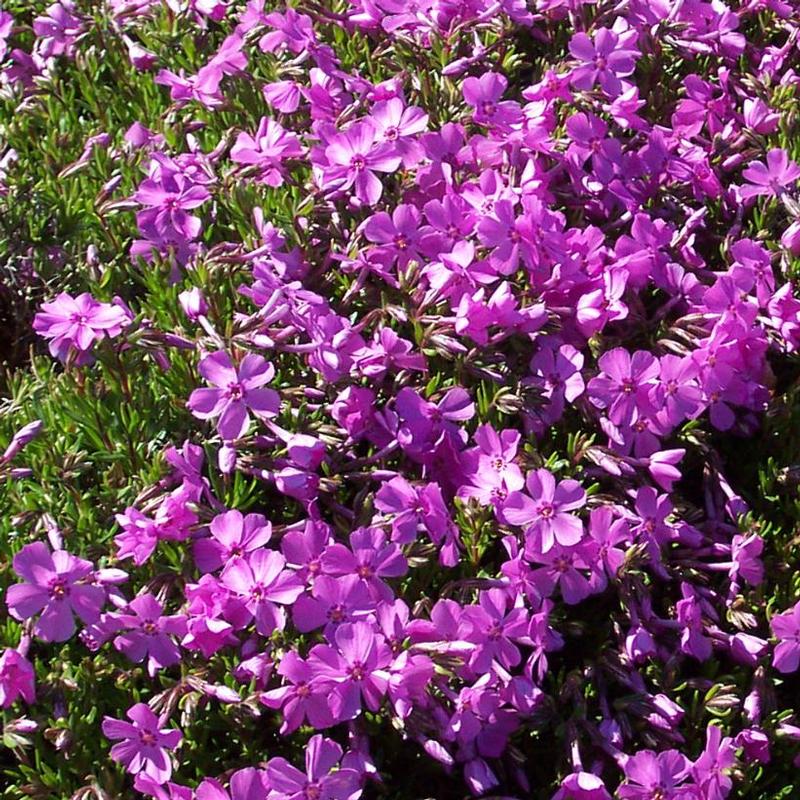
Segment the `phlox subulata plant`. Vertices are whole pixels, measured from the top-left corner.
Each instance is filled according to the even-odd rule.
[[[4,590],[0,690],[9,796],[245,800],[356,800],[360,797],[538,797],[554,800],[778,798],[795,796],[800,733],[795,708],[800,652],[800,587],[796,582],[797,466],[800,220],[798,110],[800,4],[776,0],[608,3],[577,0],[343,0],[331,3],[200,0],[62,0],[49,4],[11,2],[0,14],[0,193],[3,254],[29,292],[38,350],[4,379],[0,581]]]

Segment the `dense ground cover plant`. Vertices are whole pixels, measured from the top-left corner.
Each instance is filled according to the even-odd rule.
[[[795,797],[800,732],[795,710],[800,662],[800,589],[796,577],[799,300],[795,296],[800,234],[798,105],[800,6],[782,0],[586,3],[575,0],[374,0],[279,5],[196,0],[9,2],[0,13],[0,254],[5,398],[0,419],[0,583],[4,590],[0,661],[3,796],[271,800],[488,796],[561,800]]]

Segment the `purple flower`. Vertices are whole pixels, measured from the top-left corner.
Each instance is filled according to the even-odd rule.
[[[766,164],[757,161],[743,171],[743,177],[749,182],[740,188],[740,195],[745,199],[762,195],[778,197],[782,195],[786,188],[794,184],[800,177],[800,167],[794,162],[789,160],[786,150],[779,148],[774,148],[767,153]]]
[[[570,605],[577,604],[590,595],[595,588],[585,574],[596,565],[592,562],[594,548],[590,542],[588,546],[566,547],[555,544],[545,552],[540,549],[535,541],[530,539],[526,541],[525,556],[529,561],[543,565],[530,573],[530,580],[540,596],[550,597],[558,587],[565,602]]]
[[[173,665],[180,661],[180,651],[171,636],[183,637],[186,633],[186,619],[184,615],[163,616],[163,607],[150,593],[140,595],[130,602],[124,614],[114,614],[110,625],[115,630],[124,630],[114,640],[114,646],[136,664],[148,658],[148,672],[152,676],[161,668]]]
[[[16,431],[6,448],[0,456],[0,464],[10,461],[18,454],[32,441],[40,434],[44,426],[43,420],[34,420]]]
[[[366,120],[354,124],[346,131],[335,136],[324,150],[328,165],[323,169],[323,188],[327,190],[345,191],[352,186],[359,201],[370,206],[375,205],[381,197],[383,187],[375,172],[393,173],[397,170],[401,162],[401,158],[392,142],[378,142],[376,128]]]
[[[194,322],[201,317],[206,315],[208,311],[208,306],[202,292],[196,286],[191,289],[180,293],[178,298],[182,308],[188,319]]]
[[[606,578],[614,579],[625,559],[625,550],[630,542],[631,538],[628,522],[622,518],[615,518],[613,511],[609,506],[603,506],[592,509],[589,515],[588,535],[597,545],[595,568],[599,574],[604,574]]]
[[[553,345],[542,347],[531,360],[530,365],[531,376],[530,383],[541,388],[543,396],[550,400],[549,419],[559,419],[563,413],[565,402],[572,403],[586,391],[582,370],[585,356],[569,344],[564,344],[556,349]]]
[[[266,771],[250,767],[238,770],[230,776],[228,792],[217,779],[207,778],[197,787],[196,800],[266,800],[269,787]]]
[[[11,586],[6,592],[6,600],[10,613],[15,619],[25,620],[41,612],[33,632],[44,641],[65,641],[73,635],[75,626],[73,614],[77,614],[84,623],[91,624],[97,621],[107,595],[103,588],[89,583],[94,568],[91,562],[76,557],[63,550],[56,550],[51,554],[43,542],[35,542],[25,546],[13,559],[14,571],[23,578],[24,582]]]
[[[359,773],[354,769],[345,767],[337,768],[343,756],[342,748],[335,742],[318,734],[309,739],[305,752],[305,773],[298,769],[284,759],[279,757],[270,759],[267,765],[267,782],[270,788],[269,800],[358,800],[362,793]]]
[[[221,581],[233,594],[239,597],[245,609],[241,619],[242,624],[246,624],[251,618],[255,617],[257,631],[267,637],[276,629],[281,630],[285,627],[285,613],[278,605],[291,605],[303,591],[302,584],[294,572],[284,569],[286,559],[278,552],[265,549],[258,549],[243,557],[229,563],[222,574]]]
[[[669,750],[658,753],[648,750],[643,750],[628,758],[624,765],[625,781],[616,792],[622,800],[652,800],[660,795],[664,800],[670,800],[681,796],[680,786],[688,775],[690,764],[687,758],[676,750]]]
[[[569,43],[570,54],[581,63],[573,69],[570,80],[573,86],[582,90],[591,90],[598,82],[609,97],[617,97],[624,87],[620,78],[629,76],[635,71],[637,51],[622,44],[618,35],[608,28],[599,28],[595,34],[594,41],[584,32],[575,33]]]
[[[237,510],[230,510],[215,517],[208,528],[212,536],[197,540],[194,546],[194,558],[199,569],[204,572],[212,572],[265,546],[271,537],[272,531],[271,523],[261,514],[248,514],[244,516]]]
[[[483,424],[476,430],[474,437],[477,447],[465,452],[464,459],[470,485],[462,487],[460,494],[466,497],[476,497],[483,505],[502,504],[511,492],[516,492],[522,489],[524,482],[521,471],[515,462],[520,440],[519,432],[512,429],[505,429],[498,434],[491,425]]]
[[[528,611],[521,607],[508,609],[508,600],[506,592],[500,588],[481,592],[478,606],[469,606],[464,609],[463,619],[473,626],[466,639],[476,645],[470,659],[470,666],[478,675],[488,672],[493,660],[497,660],[505,669],[510,669],[520,663],[521,657],[519,649],[511,640],[520,639],[526,635],[529,626]]]
[[[568,512],[584,506],[587,494],[576,480],[568,479],[557,483],[553,474],[544,468],[528,473],[526,481],[527,495],[520,492],[511,493],[502,508],[502,516],[510,524],[528,528],[525,535],[537,543],[544,554],[557,543],[565,546],[574,545],[582,539],[584,531],[581,520]]]
[[[708,725],[706,731],[707,739],[705,748],[692,767],[691,774],[700,791],[703,800],[726,800],[733,786],[733,782],[728,773],[736,762],[735,747],[730,737],[723,737],[720,727],[716,725]]]
[[[245,132],[240,133],[231,150],[231,160],[237,163],[256,166],[259,170],[259,180],[273,187],[280,186],[283,182],[284,169],[282,163],[287,159],[300,157],[305,151],[296,135],[285,130],[280,124],[269,118],[262,117],[257,131],[254,137]]]
[[[616,348],[603,354],[597,362],[602,374],[590,380],[588,390],[593,403],[601,408],[606,409],[610,420],[616,425],[629,425],[636,421],[641,412],[650,412],[652,407],[649,397],[660,371],[660,365],[653,355],[645,351],[637,351],[632,356],[625,348]]]
[[[783,674],[795,672],[800,665],[800,601],[790,609],[773,617],[770,624],[773,635],[779,640],[773,651],[773,667]]]
[[[333,578],[326,575],[320,575],[314,581],[311,595],[303,593],[292,606],[292,615],[294,623],[298,630],[305,633],[325,626],[325,637],[332,640],[337,626],[343,623],[355,621],[355,615],[363,615],[374,609],[375,603],[364,584],[357,575],[347,575],[337,578]]]
[[[0,708],[9,708],[18,697],[22,697],[29,705],[35,702],[35,672],[33,667],[26,657],[16,650],[11,648],[6,648],[0,656]]]
[[[124,765],[127,771],[135,775],[143,773],[159,784],[164,784],[171,778],[172,766],[169,751],[177,747],[182,738],[182,733],[178,730],[170,728],[161,728],[162,722],[145,703],[137,703],[126,711],[127,717],[133,722],[127,722],[105,716],[102,725],[102,731],[107,738],[120,741],[111,748],[111,755],[114,760]]]
[[[189,240],[197,238],[201,231],[202,223],[199,217],[189,215],[187,211],[195,209],[210,199],[210,194],[205,187],[194,182],[184,174],[165,169],[161,171],[158,178],[146,178],[131,198],[145,208],[137,216],[137,224],[142,234],[152,239],[178,235]]]
[[[66,361],[71,351],[77,353],[76,363],[80,365],[90,363],[92,359],[88,352],[94,343],[104,338],[117,336],[130,321],[130,317],[122,307],[97,301],[88,292],[74,297],[66,293],[61,293],[51,302],[43,303],[33,322],[34,329],[39,335],[51,340],[49,347],[51,354],[62,361]]]
[[[480,78],[470,77],[464,80],[462,89],[465,102],[475,109],[474,120],[480,124],[490,124],[506,126],[516,122],[521,116],[520,106],[514,101],[499,101],[508,86],[508,80],[502,75],[491,72],[485,72]]]
[[[375,129],[377,141],[392,143],[402,158],[404,167],[409,168],[419,161],[423,151],[416,138],[427,129],[428,116],[422,109],[411,106],[406,106],[400,98],[391,98],[375,104],[371,111],[370,118]]]
[[[363,700],[371,711],[377,711],[388,688],[389,675],[387,669],[391,660],[391,651],[384,638],[370,623],[360,621],[339,626],[334,637],[335,647],[328,645],[314,645],[309,654],[308,665],[313,670],[314,680],[329,685],[329,707],[336,721],[352,720],[361,712]]]
[[[379,212],[371,216],[364,224],[364,234],[369,241],[380,245],[378,251],[388,256],[403,270],[411,260],[421,261],[421,257],[419,252],[421,227],[419,211],[413,205],[401,204],[396,207],[391,216],[385,212]]]
[[[703,609],[702,602],[693,588],[688,583],[682,583],[681,587],[683,598],[675,603],[677,621],[680,626],[680,646],[682,651],[700,661],[707,661],[712,656],[712,643],[706,632],[703,622]]]
[[[33,29],[35,34],[39,39],[39,54],[45,58],[62,55],[69,57],[74,55],[76,40],[85,28],[80,18],[74,14],[75,4],[70,0],[60,0],[47,8],[46,15],[37,16],[33,22]]]
[[[117,514],[116,519],[123,532],[115,537],[115,542],[118,546],[117,558],[133,557],[135,566],[141,565],[151,556],[160,540],[182,541],[190,535],[191,529],[198,521],[198,517],[188,504],[197,500],[196,494],[202,490],[197,483],[187,480],[182,486],[163,498],[152,518],[130,506],[123,514]]]
[[[263,387],[275,376],[274,368],[259,355],[249,354],[244,357],[238,368],[234,367],[228,355],[223,350],[207,355],[199,364],[200,373],[214,388],[201,388],[193,391],[186,406],[200,419],[218,418],[217,429],[224,440],[228,441],[240,438],[248,432],[250,421],[248,410],[260,418],[268,418],[276,415],[280,407],[280,397],[275,390]]]
[[[553,796],[552,800],[612,800],[611,796],[601,778],[589,772],[579,771],[571,774],[563,780],[558,792]]]
[[[408,562],[396,543],[386,543],[383,531],[379,529],[366,528],[354,531],[350,537],[350,549],[341,543],[335,543],[328,546],[322,555],[320,563],[324,573],[335,576],[356,575],[377,599],[389,600],[392,596],[391,588],[381,579],[389,577],[400,577],[408,571]]]
[[[691,419],[699,413],[702,407],[702,392],[696,380],[699,370],[696,363],[690,357],[682,358],[672,355],[665,355],[660,360],[659,380],[654,393],[654,399],[658,400],[662,406],[661,416],[668,425],[674,426],[686,419]]]
[[[331,726],[334,722],[328,703],[329,687],[326,682],[314,681],[315,674],[311,666],[291,649],[283,657],[277,669],[278,674],[287,679],[289,683],[279,688],[264,692],[259,698],[262,703],[271,708],[281,708],[284,718],[280,731],[282,735],[293,732],[307,719],[310,725],[318,729]]]

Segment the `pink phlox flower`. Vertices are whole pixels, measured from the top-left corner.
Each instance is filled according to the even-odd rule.
[[[209,529],[211,536],[196,541],[193,550],[195,562],[202,572],[211,572],[229,564],[236,559],[245,557],[253,551],[262,548],[269,542],[272,532],[271,524],[263,515],[253,513],[245,515],[234,509],[217,515],[210,524]]]
[[[261,355],[247,354],[237,368],[223,350],[208,355],[199,363],[199,372],[213,388],[201,388],[193,391],[187,405],[194,415],[201,419],[218,418],[217,429],[223,439],[228,441],[240,438],[248,432],[250,423],[249,410],[258,418],[269,418],[276,415],[280,407],[280,397],[274,389],[264,387],[275,375],[274,369]]]
[[[774,668],[779,672],[787,674],[797,671],[800,666],[800,603],[797,603],[790,609],[774,616],[770,622],[771,631],[778,641],[774,648],[772,662]]]
[[[569,479],[558,482],[548,469],[539,469],[528,473],[526,481],[527,495],[520,491],[512,493],[502,506],[501,516],[507,523],[526,528],[526,540],[540,543],[542,553],[546,553],[557,543],[566,547],[576,544],[583,538],[584,531],[581,520],[569,512],[582,507],[586,501],[586,493],[577,481]]]
[[[118,336],[131,321],[130,314],[120,305],[103,303],[96,300],[88,293],[83,293],[75,297],[62,292],[51,302],[43,303],[33,322],[33,328],[37,333],[50,341],[49,348],[52,355],[64,362],[72,352],[76,357],[75,361],[78,365],[91,363],[93,359],[89,352],[95,342]]]
[[[305,772],[298,769],[281,757],[271,758],[267,765],[267,782],[270,788],[269,799],[275,800],[358,800],[362,793],[360,775],[355,769],[340,766],[343,753],[342,748],[335,742],[318,734],[309,739],[305,753]]]
[[[122,613],[112,615],[111,628],[122,632],[114,639],[114,646],[136,664],[147,658],[149,675],[154,676],[158,670],[178,663],[181,658],[180,650],[172,637],[182,638],[186,633],[186,618],[183,614],[163,615],[163,607],[152,594],[147,593],[138,596],[131,601]]]
[[[515,123],[521,120],[521,110],[519,104],[513,101],[500,101],[508,85],[507,79],[501,74],[486,71],[480,78],[469,77],[464,80],[462,87],[465,102],[474,109],[473,119],[477,123],[495,126],[506,129]]]
[[[284,630],[286,618],[282,605],[292,605],[303,591],[303,585],[294,571],[285,569],[285,559],[279,552],[266,549],[257,549],[227,565],[221,576],[221,582],[234,595],[238,597],[243,607],[241,612],[235,614],[231,620],[238,627],[243,627],[255,616],[256,630],[264,636],[269,636],[275,630]]]
[[[26,657],[16,650],[11,648],[5,648],[0,656],[0,708],[7,709],[20,697],[28,704],[34,703],[36,698],[35,691],[35,670]]]
[[[391,651],[384,638],[371,623],[363,621],[340,625],[335,633],[334,646],[322,644],[316,645],[310,650],[308,662],[314,673],[314,680],[327,684],[330,689],[328,701],[330,709],[335,719],[339,721],[354,719],[362,712],[362,702],[372,711],[377,711],[388,688],[389,674],[387,670],[391,661]]]
[[[620,35],[607,28],[600,28],[595,31],[593,40],[586,33],[580,32],[573,35],[569,44],[570,53],[579,63],[572,71],[570,79],[573,87],[586,91],[591,90],[598,82],[606,94],[612,98],[618,96],[626,85],[621,79],[630,76],[635,70],[638,51],[626,44],[632,38],[627,35]]]
[[[388,578],[400,577],[408,571],[408,562],[397,544],[386,542],[385,532],[377,528],[361,528],[350,534],[350,548],[340,543],[331,544],[323,551],[320,562],[323,573],[334,576],[356,575],[370,591],[375,600],[392,600],[392,590],[383,579]]]
[[[163,723],[145,703],[136,703],[126,713],[131,722],[116,719],[106,716],[102,724],[102,731],[107,738],[118,741],[111,749],[111,755],[113,759],[124,766],[128,772],[135,775],[143,772],[158,784],[164,784],[170,779],[172,772],[172,764],[169,752],[177,747],[182,738],[182,734],[178,729],[162,727]]]
[[[402,158],[393,142],[379,141],[375,127],[370,121],[364,120],[355,123],[349,128],[331,139],[324,151],[327,163],[322,170],[322,188],[327,191],[343,192],[353,187],[355,191],[355,197],[363,204],[373,206],[379,201],[384,187],[375,172],[393,173],[399,168]]]
[[[276,672],[288,681],[284,686],[264,692],[260,697],[260,703],[274,709],[281,709],[284,717],[280,732],[285,735],[294,731],[307,719],[309,724],[317,729],[326,728],[335,723],[328,705],[329,688],[327,684],[314,681],[315,673],[306,661],[295,652],[289,649],[280,662]]]
[[[273,119],[262,117],[254,137],[244,131],[239,134],[231,150],[230,156],[233,162],[257,167],[259,171],[259,180],[273,187],[281,186],[284,179],[284,161],[302,156],[304,149],[296,135],[288,131]]]
[[[767,154],[765,163],[756,161],[744,170],[742,174],[747,183],[740,187],[740,193],[743,199],[747,199],[758,196],[780,197],[787,189],[795,184],[800,177],[800,166],[790,160],[787,151],[782,148],[773,148]]]
[[[94,568],[92,563],[59,549],[51,552],[43,542],[35,542],[25,546],[13,558],[13,569],[24,581],[10,586],[6,593],[6,600],[11,616],[21,621],[42,613],[34,627],[35,635],[48,642],[59,642],[68,640],[75,631],[74,614],[88,625],[97,621],[106,598],[106,589],[92,583]]]

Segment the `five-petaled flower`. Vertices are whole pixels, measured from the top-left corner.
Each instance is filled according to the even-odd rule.
[[[67,641],[75,631],[74,613],[87,625],[97,621],[106,598],[105,589],[91,583],[94,568],[91,562],[74,556],[63,550],[55,550],[52,554],[43,542],[34,542],[24,547],[13,559],[14,571],[23,578],[24,582],[13,585],[7,590],[6,601],[11,615],[17,620],[25,620],[41,612],[33,632],[44,641]]]
[[[263,419],[275,416],[280,408],[280,397],[274,389],[264,387],[274,378],[274,368],[261,356],[254,354],[245,355],[237,369],[224,351],[218,351],[206,356],[199,364],[199,372],[213,388],[200,388],[193,391],[187,404],[194,415],[201,419],[218,418],[217,429],[221,437],[227,441],[238,439],[248,432],[250,421],[248,411]]]
[[[102,730],[105,736],[112,740],[119,740],[111,749],[112,758],[123,765],[129,773],[136,775],[143,772],[158,785],[166,783],[172,775],[172,764],[169,751],[174,750],[182,740],[182,734],[178,729],[164,728],[162,722],[145,703],[137,703],[125,712],[131,723],[106,716],[102,724]]]

